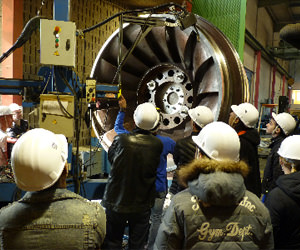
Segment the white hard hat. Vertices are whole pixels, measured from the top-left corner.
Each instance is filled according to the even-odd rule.
[[[212,111],[208,107],[204,106],[198,106],[194,108],[189,110],[188,109],[188,113],[191,118],[196,124],[202,128],[209,123],[213,122],[214,119]]]
[[[9,105],[9,109],[10,108],[12,112],[19,110],[22,110],[22,107],[15,103],[13,103]]]
[[[0,116],[12,115],[13,114],[11,110],[8,106],[0,106]]]
[[[28,131],[20,137],[15,144],[12,151],[11,162],[15,180],[16,183],[19,188],[26,191],[37,191],[45,189],[53,185],[58,180],[62,173],[68,156],[68,144],[65,135],[57,135],[47,130],[41,128],[37,128]]]
[[[296,122],[295,119],[288,113],[284,112],[276,115],[275,113],[272,113],[272,116],[273,118],[283,131],[285,135],[288,135],[293,132],[296,126]]]
[[[300,135],[295,135],[287,137],[283,140],[278,151],[278,153],[281,157],[294,160],[300,160]]]
[[[254,128],[257,122],[259,117],[259,113],[257,109],[250,103],[243,103],[239,105],[232,105],[231,108],[232,110],[237,116],[244,124],[246,127],[250,128]]]
[[[138,105],[134,112],[133,118],[136,125],[138,127],[145,130],[151,130],[156,127],[159,121],[159,114],[155,107],[152,103],[147,102],[139,105]]]
[[[212,122],[204,127],[197,136],[192,136],[193,140],[197,145],[206,155],[212,159],[220,161],[224,160],[228,160],[239,161],[240,141],[238,135],[234,129],[227,124],[223,122]]]

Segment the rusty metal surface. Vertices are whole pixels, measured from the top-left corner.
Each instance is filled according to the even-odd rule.
[[[205,105],[212,109],[216,120],[227,121],[231,105],[246,101],[248,97],[246,76],[241,62],[236,51],[224,34],[206,20],[197,16],[197,30],[193,26],[183,30],[177,27],[154,27],[135,48],[122,68],[121,75],[122,85],[122,93],[128,102],[128,110],[125,118],[126,122],[132,122],[132,115],[135,108],[139,103],[150,101],[160,108],[162,118],[160,133],[176,139],[190,134],[191,129],[187,110],[198,105]],[[100,51],[94,64],[91,76],[99,82],[111,83],[115,76],[118,67],[119,39],[116,31]],[[124,38],[122,48],[123,56],[130,49],[141,32],[141,26],[133,24],[128,24],[123,27]],[[108,114],[105,132],[112,128],[116,115],[115,111],[111,112],[109,108],[103,112]]]

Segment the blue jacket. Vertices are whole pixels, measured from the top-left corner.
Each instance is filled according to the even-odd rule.
[[[168,188],[167,177],[167,170],[166,172],[167,164],[167,157],[168,153],[173,154],[175,145],[175,141],[168,137],[158,135],[155,136],[160,139],[162,141],[163,145],[163,150],[160,156],[160,160],[159,165],[157,169],[156,187],[156,191],[159,192],[166,192]],[[123,124],[124,122],[125,112],[121,111],[119,111],[114,126],[115,131],[117,134],[128,133],[130,132],[124,128]]]

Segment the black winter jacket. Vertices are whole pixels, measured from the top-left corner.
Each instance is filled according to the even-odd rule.
[[[258,196],[259,198],[261,195],[261,183],[259,163],[258,154],[258,146],[260,142],[260,138],[258,133],[256,129],[247,129],[243,134],[239,135],[241,145],[240,150],[240,159],[244,161],[248,164],[249,168],[249,173],[245,179],[245,183],[246,189],[252,192]]]
[[[155,187],[156,174],[163,148],[162,141],[147,131],[136,129],[133,133],[117,135],[109,149],[108,154],[108,158],[112,166],[110,174],[106,186],[102,203],[105,208],[121,213],[137,213],[146,211],[153,206],[156,192]]]
[[[300,172],[296,172],[291,174],[280,176],[277,181],[277,187],[272,190],[269,194],[266,200],[265,204],[270,212],[272,222],[273,226],[274,235],[275,249],[300,249],[300,182]]]
[[[172,183],[170,187],[170,193],[175,194],[181,191],[186,188],[181,186],[178,182],[177,177],[177,172],[180,168],[180,167],[185,165],[193,161],[195,157],[196,147],[196,145],[192,139],[193,135],[197,135],[198,133],[193,132],[191,136],[186,137],[178,140],[176,143],[174,150],[173,159],[177,167],[177,171],[174,173]]]
[[[278,177],[284,174],[281,167],[279,163],[279,156],[277,152],[280,146],[282,141],[287,137],[280,135],[276,137],[271,139],[271,143],[269,147],[271,148],[271,152],[268,156],[266,166],[264,170],[264,174],[262,182],[262,190],[263,194],[268,194],[271,190],[277,186],[276,183],[276,179],[277,181]]]

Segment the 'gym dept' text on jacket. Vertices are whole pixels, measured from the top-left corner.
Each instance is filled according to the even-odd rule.
[[[183,183],[188,185],[188,188],[173,197],[164,217],[158,232],[154,248],[159,250],[170,249],[267,249],[273,249],[273,235],[271,221],[269,213],[257,196],[245,189],[243,177],[248,170],[247,165],[242,162],[220,162],[212,160],[203,159],[199,159],[186,166],[182,171],[179,176]]]

